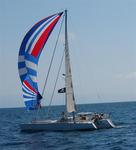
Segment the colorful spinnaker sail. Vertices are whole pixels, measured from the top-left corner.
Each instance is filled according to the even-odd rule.
[[[40,102],[41,102],[42,97],[38,89],[37,74],[37,67],[39,58],[43,48],[49,37],[53,29],[57,23],[63,13],[64,12],[61,12],[48,17],[43,19],[34,25],[27,33],[24,38],[20,47],[18,61],[18,67],[20,79],[22,84],[23,96],[26,107],[29,110],[37,109],[41,106]]]

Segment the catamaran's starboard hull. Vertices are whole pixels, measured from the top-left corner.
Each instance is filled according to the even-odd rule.
[[[21,131],[29,132],[44,131],[77,131],[88,130],[93,131],[91,130],[111,128],[115,127],[111,125],[108,121],[108,120],[104,119],[106,120],[102,120],[98,122],[96,123],[98,124],[91,122],[79,122],[73,123],[75,122],[68,123],[62,122],[64,123],[58,122],[37,122],[25,124],[22,124],[20,125]]]
[[[99,120],[95,122],[95,124],[98,129],[102,129],[115,128],[115,126],[112,121],[111,119],[102,119],[104,120]]]

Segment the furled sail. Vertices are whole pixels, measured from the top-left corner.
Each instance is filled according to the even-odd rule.
[[[29,110],[36,109],[40,107],[40,104],[42,97],[38,89],[37,72],[37,67],[39,58],[43,48],[49,37],[49,36],[63,13],[64,12],[61,12],[48,17],[43,19],[34,25],[27,33],[24,38],[20,47],[18,61],[18,67],[20,79],[22,84],[23,96],[26,107]]]

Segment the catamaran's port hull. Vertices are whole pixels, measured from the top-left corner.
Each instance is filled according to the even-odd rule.
[[[29,132],[44,131],[75,131],[88,130],[93,131],[91,130],[102,129],[112,128],[115,126],[109,122],[110,120],[105,119],[107,120],[102,120],[95,122],[97,123],[89,122],[75,122],[77,123],[71,122],[68,123],[62,122],[63,123],[59,122],[45,122],[43,121],[39,122],[35,122],[26,124],[22,124],[20,125],[21,131]]]

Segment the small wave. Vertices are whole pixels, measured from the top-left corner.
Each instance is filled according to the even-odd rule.
[[[4,143],[0,145],[2,146],[12,146],[19,145],[26,144],[26,142],[10,142],[8,143]]]
[[[132,128],[136,127],[136,124],[133,124],[129,123],[131,124],[125,123],[123,124],[119,124],[114,127],[117,128]]]
[[[131,126],[129,125],[119,125],[115,126],[115,128],[127,128]]]

